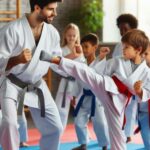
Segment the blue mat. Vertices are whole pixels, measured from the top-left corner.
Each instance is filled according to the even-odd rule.
[[[70,143],[62,143],[60,146],[60,150],[70,150],[75,147],[80,145],[76,142],[72,142]],[[144,146],[139,144],[127,144],[127,150],[147,150],[143,148],[145,147]],[[88,150],[100,150],[100,148],[97,143],[96,141],[91,141],[88,145]],[[20,148],[20,150],[40,150],[39,147],[40,146],[31,146],[27,148]],[[1,147],[0,150],[2,150]]]

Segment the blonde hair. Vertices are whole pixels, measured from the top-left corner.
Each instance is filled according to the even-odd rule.
[[[79,28],[76,24],[72,23],[71,23],[67,25],[64,30],[62,36],[61,47],[65,47],[63,46],[67,45],[66,36],[66,32],[70,29],[74,29],[75,30],[77,35],[77,39],[75,43],[78,44],[80,44],[80,33]]]

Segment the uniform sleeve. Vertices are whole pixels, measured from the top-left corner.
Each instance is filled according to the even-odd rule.
[[[5,71],[8,61],[12,54],[12,52],[15,48],[15,38],[13,32],[11,28],[6,26],[7,27],[2,28],[0,31],[0,74],[3,74],[7,73]]]
[[[92,69],[85,64],[77,62],[64,58],[62,58],[60,63],[59,68],[71,76],[72,76],[78,80],[83,82],[84,83],[88,86],[89,86],[90,89],[96,93],[98,93],[104,86],[104,78],[100,75],[98,74]]]
[[[104,74],[104,72],[106,65],[106,59],[104,59],[100,61],[99,62],[96,66],[95,71],[99,74]]]
[[[115,72],[116,68],[115,70],[116,65],[115,67],[114,63],[116,59],[114,58],[110,59],[109,59],[105,65],[104,73],[105,75],[112,76]]]

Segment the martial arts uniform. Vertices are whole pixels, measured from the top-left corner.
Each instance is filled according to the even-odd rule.
[[[125,108],[128,100],[126,95],[120,93],[118,88],[114,81],[111,77],[107,76],[104,76],[97,74],[91,69],[85,65],[62,58],[59,67],[61,69],[78,80],[80,80],[87,84],[101,101],[104,107],[106,114],[107,121],[109,126],[109,130],[111,145],[111,149],[114,150],[126,150],[126,137],[122,129],[123,125]],[[108,64],[109,64],[110,68],[107,68],[108,73],[112,75],[112,74],[116,76],[128,87],[129,91],[129,92],[133,92],[134,95],[135,93],[133,87],[135,81],[139,80],[143,80],[143,81],[148,78],[149,74],[148,72],[148,68],[145,61],[142,62],[137,69],[133,72],[132,73],[131,63],[130,61],[126,61],[122,58],[118,58],[120,59],[114,59],[110,60]]]
[[[112,54],[112,58],[123,56],[123,48],[122,43],[117,43],[114,49]]]
[[[131,99],[131,101],[128,105],[125,111],[126,116],[126,120],[125,129],[124,127],[126,137],[131,137],[133,135],[135,123],[136,123],[137,109],[138,103],[135,96],[134,95]],[[123,56],[123,48],[122,43],[118,43],[118,45],[117,43],[112,54],[112,57],[115,58],[115,57],[119,57]]]
[[[0,74],[4,75],[4,80],[0,90],[0,93],[2,96],[1,102],[3,118],[2,123],[0,130],[0,142],[2,146],[5,150],[19,150],[19,139],[17,119],[17,114],[16,110],[17,102],[21,102],[22,95],[23,95],[25,91],[24,100],[24,104],[29,106],[30,111],[34,122],[41,134],[40,145],[40,150],[57,150],[59,147],[59,140],[62,130],[62,125],[57,107],[45,82],[42,77],[46,74],[49,68],[50,67],[55,67],[49,63],[40,60],[39,58],[42,50],[50,54],[55,55],[61,55],[60,40],[59,34],[55,28],[50,24],[44,23],[43,26],[41,36],[38,43],[36,44],[31,28],[28,21],[26,17],[24,17],[11,23],[4,27],[0,31]],[[19,55],[25,47],[32,51],[32,59],[29,63],[23,64],[19,64],[10,70],[6,72],[5,71],[9,58]],[[17,84],[13,83],[14,76],[12,80],[10,78],[8,79],[7,75],[9,75],[12,74],[23,82],[27,84],[24,89]],[[44,97],[44,103],[41,97],[37,95],[42,93]],[[26,91],[26,87],[28,87],[28,91]],[[45,115],[44,112],[44,105],[45,107]]]
[[[62,78],[60,82],[56,96],[56,97],[55,101],[58,108],[58,109],[60,116],[63,126],[64,130],[67,124],[68,116],[70,108],[70,103],[73,98],[72,95],[73,89],[74,91],[74,85],[75,87],[77,83],[76,83],[75,79],[71,78],[65,79],[67,78],[63,77]],[[66,46],[62,48],[62,52],[64,57],[71,53],[71,50]],[[76,61],[77,61],[85,63],[85,59],[84,56],[82,56],[73,60]]]
[[[28,138],[28,134],[27,130],[28,132],[27,123],[26,117],[24,111],[21,116],[19,114],[18,117],[18,124],[19,126],[18,131],[19,129],[20,142],[27,142]]]
[[[109,143],[109,138],[108,127],[105,114],[103,105],[101,103],[90,90],[85,84],[81,83],[78,88],[78,89],[74,89],[76,92],[81,86],[82,88],[81,90],[83,91],[79,101],[75,110],[76,115],[74,123],[75,123],[75,127],[77,136],[78,138],[78,142],[81,144],[87,144],[89,141],[87,129],[87,124],[89,120],[90,116],[91,118],[96,136],[100,147],[107,146]],[[103,74],[106,62],[106,59],[104,59],[100,61],[98,57],[97,59],[92,62],[89,66],[96,72],[100,74]],[[78,95],[81,91],[78,91],[80,92],[76,95]]]

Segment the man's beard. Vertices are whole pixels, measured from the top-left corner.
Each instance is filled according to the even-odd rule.
[[[40,22],[44,22],[50,24],[51,24],[52,20],[48,19],[49,18],[45,16],[41,13],[37,16],[37,20]]]

